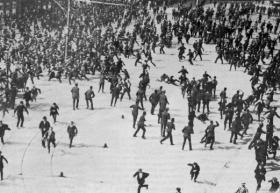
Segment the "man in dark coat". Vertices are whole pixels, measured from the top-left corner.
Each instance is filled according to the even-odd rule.
[[[141,110],[145,110],[139,106],[139,101],[135,101],[137,102],[129,107],[132,108],[133,123],[133,127],[135,130],[135,127],[138,115],[138,110],[140,109]]]
[[[8,163],[7,159],[3,156],[1,150],[0,152],[0,167],[1,181],[3,181],[3,169],[4,167],[3,160],[7,163]]]
[[[266,126],[266,142],[268,147],[271,148],[272,140],[274,132],[274,126],[268,119],[268,124]]]
[[[256,161],[260,164],[261,163],[266,163],[267,151],[267,149],[266,142],[261,139],[258,139],[255,145],[254,144],[255,150],[255,157]]]
[[[49,121],[48,121],[46,116],[44,116],[42,121],[41,121],[39,125],[39,129],[41,130],[42,136],[43,137],[45,133],[49,130],[50,126],[50,125]]]
[[[162,142],[169,138],[170,140],[170,144],[173,145],[174,145],[173,142],[172,130],[175,130],[175,126],[174,122],[175,120],[176,119],[172,118],[170,123],[169,121],[167,124],[167,136],[163,138],[160,142],[162,145]]]
[[[277,149],[278,151],[279,145],[279,137],[277,136],[273,136],[272,139],[271,146],[268,150],[268,154],[272,154],[274,156],[271,158],[276,159]],[[267,156],[268,158],[268,155]]]
[[[210,121],[210,125],[207,127],[205,131],[206,135],[205,148],[207,144],[210,143],[210,150],[213,150],[213,145],[215,142],[215,128],[219,126],[219,124],[216,120],[216,124],[214,126],[213,121]]]
[[[196,117],[195,110],[193,109],[189,112],[188,119],[190,126],[192,126],[193,128],[194,124],[194,118]]]
[[[145,124],[146,118],[145,120],[146,112],[144,111],[137,124],[137,129],[134,134],[133,137],[137,137],[137,134],[141,128],[143,131],[142,138],[145,139],[146,128],[145,127],[146,125]]]
[[[209,92],[205,92],[202,98],[203,104],[203,114],[205,111],[205,106],[207,110],[207,114],[211,113],[210,112],[209,108],[209,104],[211,99],[211,94]]]
[[[26,102],[26,107],[29,108],[30,106],[29,100],[30,101],[32,101],[32,94],[30,90],[29,91],[29,87],[26,87],[26,90],[23,96],[23,98]]]
[[[221,48],[217,50],[217,53],[218,55],[215,61],[216,64],[219,58],[220,59],[222,64],[223,64],[223,49]]]
[[[72,146],[73,138],[77,135],[78,131],[76,126],[75,126],[73,121],[72,120],[70,124],[67,129],[67,130],[69,137],[70,141],[69,146],[70,149]]]
[[[157,89],[156,91],[155,89],[154,93],[151,94],[149,98],[150,104],[151,102],[151,113],[153,116],[155,108],[158,103],[159,97]]]
[[[71,90],[73,102],[73,109],[74,111],[76,107],[77,110],[79,106],[79,88],[77,83],[76,82],[75,87],[74,86]]]
[[[186,70],[184,66],[182,66],[182,69],[177,73],[180,73],[185,76],[187,74],[188,74],[187,68]]]
[[[261,187],[261,185],[262,181],[266,181],[265,180],[266,169],[264,168],[264,164],[260,163],[262,164],[258,164],[255,170],[255,176],[257,183],[257,190],[256,188],[257,192]]]
[[[16,86],[14,85],[11,86],[10,95],[10,106],[9,104],[10,108],[12,108],[13,110],[14,107],[17,94],[18,91],[17,90]]]
[[[167,104],[169,104],[166,94],[166,91],[163,91],[160,93],[159,100],[160,109],[164,109],[163,110],[165,109]]]
[[[230,129],[231,131],[230,143],[236,144],[236,141],[239,134],[242,138],[242,135],[239,133],[242,128],[241,123],[240,121],[236,120],[234,120]]]
[[[95,96],[94,91],[91,89],[93,88],[91,85],[90,87],[85,93],[85,97],[87,108],[88,110],[89,106],[89,101],[91,105],[91,110],[93,110],[93,103],[92,98],[96,97]]]
[[[170,118],[169,108],[167,108],[162,112],[161,121],[161,136],[165,137],[165,133],[167,125],[167,123]]]
[[[14,115],[17,111],[17,126],[18,128],[20,124],[21,127],[23,127],[24,119],[23,111],[25,111],[28,115],[29,113],[26,107],[24,105],[22,100],[19,105],[15,108],[14,113]]]
[[[249,127],[249,124],[253,122],[253,118],[250,112],[249,113],[249,109],[247,109],[242,115],[241,117],[243,126],[244,127],[244,131],[243,131],[242,135],[247,134],[247,131]]]
[[[248,147],[248,149],[250,149],[255,146],[258,139],[260,139],[262,134],[266,134],[266,132],[262,130],[263,126],[263,125],[262,121],[259,125],[255,134],[252,141],[250,143]]]
[[[56,139],[55,136],[55,132],[54,132],[52,127],[50,127],[50,128],[46,133],[45,131],[44,139],[47,143],[48,153],[50,153],[50,145],[53,144],[54,149],[56,146],[56,142],[55,144]]]
[[[137,92],[136,93],[136,102],[137,100],[140,104],[142,109],[143,108],[144,109],[143,101],[144,97],[144,90],[140,88],[139,88]]]
[[[230,129],[231,126],[234,113],[234,107],[228,104],[227,107],[224,112],[225,116],[224,123],[224,130],[226,130],[226,129],[227,121]]]
[[[138,186],[137,193],[140,193],[141,189],[141,188],[146,187],[144,188],[148,189],[148,185],[146,183],[145,185],[145,180],[149,175],[149,173],[143,172],[142,169],[139,169],[133,176],[133,177],[137,177]]]
[[[226,90],[227,92],[227,90],[226,86],[222,92],[221,90],[220,97],[221,101],[225,101],[227,97]]]
[[[127,79],[125,80],[124,80],[122,84],[123,92],[122,92],[120,100],[122,101],[122,100],[124,96],[126,92],[129,98],[130,101],[131,99],[131,93],[130,95],[131,89],[131,84],[129,80]]]
[[[189,163],[188,165],[192,167],[190,172],[191,176],[191,180],[195,180],[193,181],[196,182],[196,180],[199,174],[200,170],[200,166],[195,162],[193,164]]]
[[[119,97],[120,93],[122,89],[121,85],[117,85],[112,89],[112,93],[110,94],[112,94],[111,101],[111,106],[113,106],[113,102],[115,107],[116,105],[116,103]]]
[[[4,139],[5,131],[7,130],[11,130],[8,126],[7,124],[3,124],[2,120],[1,122],[0,120],[0,135],[1,141],[3,145],[5,144]]]
[[[189,142],[189,148],[190,152],[192,150],[191,135],[192,134],[194,133],[193,129],[193,125],[192,127],[190,123],[189,122],[188,126],[185,126],[182,131],[183,133],[184,140],[183,141],[182,150],[184,150],[185,145],[187,139]]]
[[[56,123],[57,114],[58,116],[59,114],[58,109],[59,111],[59,106],[55,103],[54,102],[50,108],[50,116],[54,117],[53,118],[54,123]]]
[[[34,86],[33,86],[32,90],[31,88],[32,100],[36,101],[38,94],[41,94],[41,89],[37,88]]]
[[[190,48],[189,51],[187,55],[189,56],[189,59],[188,60],[191,65],[194,65],[192,61],[194,56],[194,52],[190,51],[192,50]]]
[[[179,51],[179,53],[178,56],[180,62],[182,60],[186,57],[182,55],[185,53],[185,49],[187,49],[183,46],[185,45],[183,44],[178,48]]]
[[[44,137],[46,133],[50,128],[50,124],[46,117],[44,116],[42,121],[41,121],[39,125],[39,129],[41,130],[42,138],[43,138],[42,141],[42,146],[45,147],[45,141]]]

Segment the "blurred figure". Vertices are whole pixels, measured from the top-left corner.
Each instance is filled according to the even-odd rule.
[[[241,187],[239,187],[237,191],[234,193],[249,193],[248,189],[247,188],[245,183],[243,183],[242,182]]]
[[[277,191],[279,188],[279,182],[277,178],[275,177],[272,178],[272,179],[267,182],[270,182],[271,183],[271,187],[270,187],[269,191],[273,193]]]

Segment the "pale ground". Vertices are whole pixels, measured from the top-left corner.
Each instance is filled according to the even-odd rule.
[[[254,171],[256,164],[254,150],[248,150],[248,144],[257,126],[257,122],[250,126],[249,135],[242,140],[238,140],[238,145],[229,144],[230,131],[223,131],[223,121],[219,119],[217,101],[212,101],[210,105],[211,109],[210,119],[219,121],[221,126],[216,129],[216,143],[212,152],[199,142],[207,125],[195,120],[194,126],[195,132],[193,136],[193,151],[181,150],[182,140],[183,140],[181,130],[187,123],[187,100],[182,98],[179,87],[161,83],[156,80],[163,73],[177,77],[182,64],[189,70],[189,78],[195,77],[199,79],[206,70],[212,76],[216,75],[218,82],[218,94],[224,87],[228,87],[228,96],[232,96],[238,89],[244,90],[245,95],[251,94],[249,76],[243,73],[241,69],[230,72],[228,64],[213,63],[216,56],[214,45],[204,45],[205,50],[202,61],[196,61],[194,66],[189,65],[187,61],[179,62],[177,56],[177,44],[170,49],[166,49],[166,55],[155,54],[153,58],[157,66],[150,69],[151,87],[147,92],[147,96],[155,89],[162,85],[167,92],[171,116],[175,118],[176,129],[173,134],[175,146],[170,146],[168,140],[161,146],[159,142],[160,127],[157,123],[157,116],[152,116],[148,112],[147,124],[151,124],[147,129],[147,139],[133,138],[132,118],[129,106],[134,103],[139,78],[138,77],[142,70],[140,66],[134,67],[134,59],[123,59],[131,76],[133,100],[129,101],[127,97],[114,108],[110,106],[109,84],[106,83],[106,94],[97,93],[98,85],[98,75],[91,77],[91,81],[78,81],[80,89],[80,110],[72,111],[71,87],[65,79],[61,84],[55,81],[48,82],[46,77],[36,82],[36,86],[42,89],[42,93],[38,98],[37,102],[31,104],[30,115],[26,116],[25,128],[16,129],[16,119],[11,112],[2,120],[10,125],[12,131],[6,133],[7,144],[0,149],[10,162],[4,169],[5,179],[0,184],[0,191],[7,193],[100,193],[136,193],[137,182],[132,176],[137,169],[141,168],[151,174],[147,181],[150,190],[143,189],[142,192],[159,193],[168,193],[175,192],[175,187],[182,187],[182,192],[203,193],[232,193],[237,189],[241,182],[246,182],[250,192],[254,192],[256,185],[254,177]],[[50,121],[49,108],[54,101],[60,106],[60,114],[57,125],[52,124],[56,133],[58,145],[49,155],[41,145],[41,136],[38,125],[43,116],[47,116]],[[86,110],[83,94],[91,84],[96,94],[94,101],[95,111]],[[74,140],[74,145],[73,149],[68,148],[67,124],[73,120],[79,129],[78,135]],[[201,166],[201,172],[196,183],[191,182],[189,174],[190,168],[187,164],[195,161]],[[268,161],[269,168],[273,167],[273,171],[268,171],[266,178],[268,180],[275,176],[280,176],[280,162]],[[264,193],[269,188],[269,184],[264,181],[262,189]],[[149,102],[145,102],[147,112],[151,111]],[[109,145],[108,149],[101,148],[105,142]],[[65,178],[58,177],[60,172],[64,172]],[[279,124],[279,120],[276,120],[276,128]],[[120,119],[123,114],[125,119]],[[192,48],[191,44],[186,48]],[[275,98],[279,98],[278,94]]]

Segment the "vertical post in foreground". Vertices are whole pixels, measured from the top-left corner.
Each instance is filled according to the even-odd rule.
[[[70,15],[70,1],[72,0],[68,0],[67,16],[67,27],[66,25],[67,29],[66,28],[67,32],[66,30],[66,35],[65,50],[65,56],[64,61],[66,64],[67,57],[68,47],[69,29]]]

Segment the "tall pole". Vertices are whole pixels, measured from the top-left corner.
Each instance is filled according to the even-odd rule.
[[[67,15],[67,24],[66,28],[67,26],[66,31],[67,29],[66,34],[65,50],[65,55],[64,62],[66,63],[67,58],[68,44],[69,28],[70,14],[70,1],[72,0],[68,0],[68,4]]]

